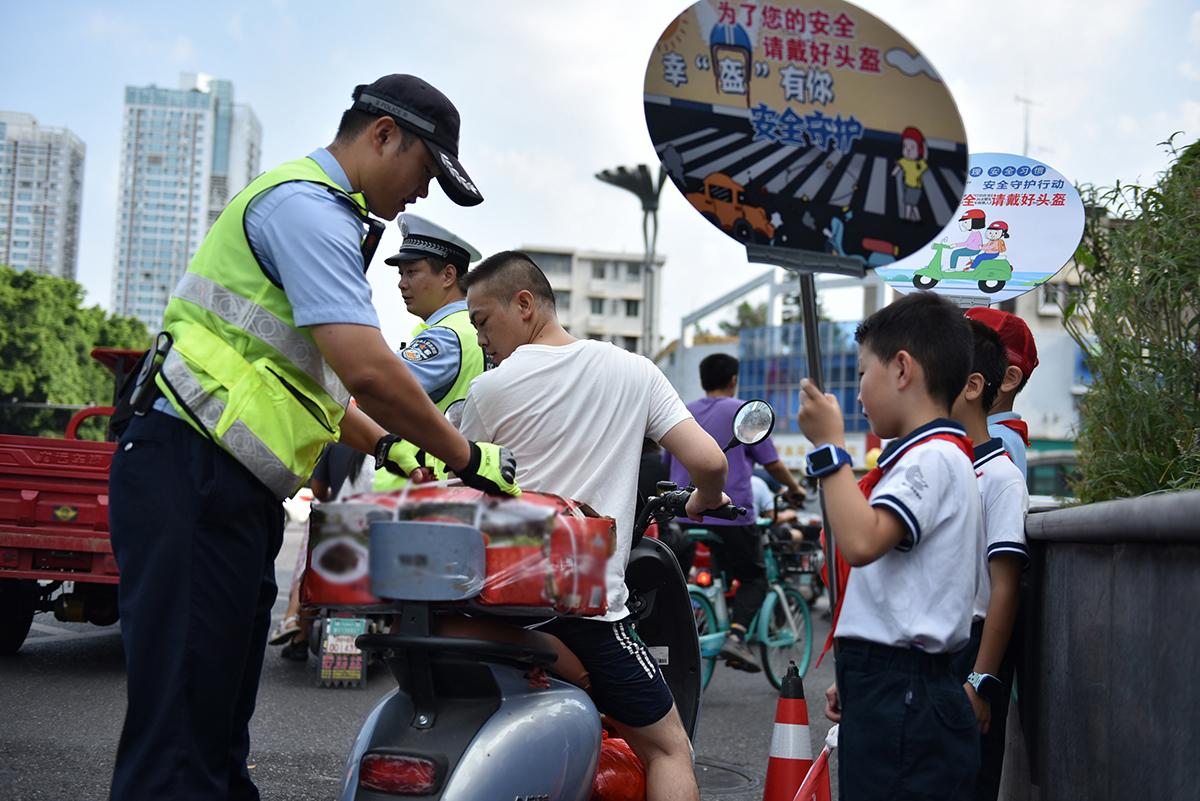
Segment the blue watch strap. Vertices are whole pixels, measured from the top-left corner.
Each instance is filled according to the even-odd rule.
[[[831,444],[827,444],[808,454],[806,458],[808,475],[819,478],[832,474],[844,466],[852,465],[852,459],[848,452],[841,448]],[[822,464],[813,464],[820,461]]]

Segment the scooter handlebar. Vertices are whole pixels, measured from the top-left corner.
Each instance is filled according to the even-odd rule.
[[[653,518],[665,524],[672,517],[686,517],[686,505],[695,488],[690,487],[682,489],[666,490],[665,487],[674,486],[665,482],[661,485],[664,490],[657,495],[648,498],[641,515],[635,523],[633,534],[635,546]],[[746,509],[731,503],[715,509],[705,511],[705,516],[733,520],[746,515]]]
[[[747,510],[745,508],[731,504],[727,504],[716,509],[706,511],[704,516],[715,517],[721,519],[733,520],[745,515]]]

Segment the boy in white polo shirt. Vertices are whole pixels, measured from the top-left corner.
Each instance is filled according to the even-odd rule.
[[[975,444],[974,461],[982,502],[986,552],[979,564],[980,580],[974,607],[970,643],[955,658],[955,670],[974,709],[981,734],[981,768],[975,784],[976,801],[996,801],[1004,753],[1005,731],[1013,667],[1008,647],[1017,610],[1019,573],[1028,561],[1024,524],[1029,501],[1024,479],[999,438],[992,438],[989,431],[987,410],[991,408],[1005,376],[1007,362],[1004,344],[996,331],[978,320],[970,319],[974,348],[972,372],[952,411],[952,417],[963,425]]]
[[[979,744],[974,712],[951,666],[951,656],[968,644],[983,533],[978,488],[964,429],[946,417],[967,380],[971,364],[971,333],[959,309],[932,293],[913,293],[871,315],[855,332],[859,345],[860,401],[876,435],[893,441],[861,486],[856,486],[844,448],[844,427],[838,399],[821,393],[807,380],[802,381],[801,429],[814,445],[808,471],[822,480],[830,527],[841,554],[851,566],[836,630],[836,684],[827,691],[827,716],[839,722],[839,780],[841,801],[877,801],[890,798],[969,799],[979,764]]]

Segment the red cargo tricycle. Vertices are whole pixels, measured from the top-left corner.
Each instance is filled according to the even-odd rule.
[[[69,422],[63,439],[0,434],[0,655],[15,654],[26,639],[36,612],[53,611],[57,620],[110,626],[118,620],[117,593],[118,571],[109,540],[108,509],[108,474],[116,444],[78,439],[79,425],[88,418],[112,415],[113,406],[92,406],[77,411]],[[113,372],[117,388],[142,355],[141,351],[97,347],[90,355]]]

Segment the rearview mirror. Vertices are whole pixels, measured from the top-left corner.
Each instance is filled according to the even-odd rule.
[[[766,439],[772,432],[775,420],[774,411],[768,402],[756,399],[747,401],[739,408],[735,414],[733,422],[733,436],[723,450],[727,452],[738,444],[749,445],[755,445]]]

